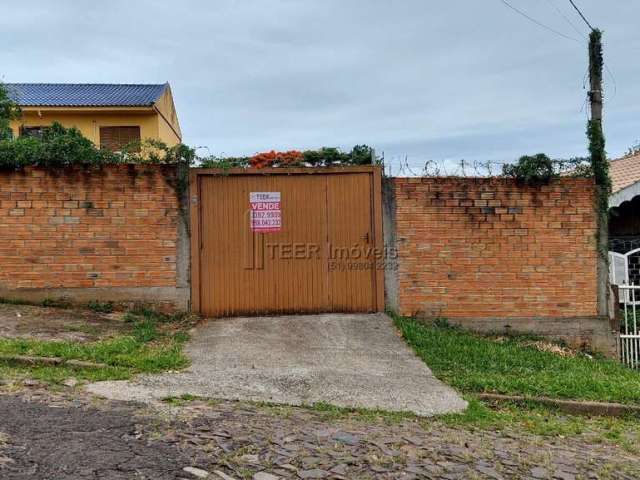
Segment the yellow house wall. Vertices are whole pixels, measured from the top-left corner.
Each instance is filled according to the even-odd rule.
[[[167,132],[165,128],[160,128],[159,116],[157,112],[151,109],[140,112],[131,112],[127,111],[121,112],[114,111],[110,112],[90,111],[58,111],[43,110],[38,111],[24,110],[21,118],[11,123],[11,127],[16,138],[19,134],[20,126],[32,127],[39,126],[50,126],[55,120],[67,128],[74,127],[79,129],[81,133],[99,147],[99,127],[104,126],[140,126],[141,139],[157,139],[169,144],[176,144],[175,135],[171,132]]]
[[[178,119],[170,87],[168,87],[163,94],[157,101],[155,105],[158,111],[159,119],[158,117],[159,133],[160,139],[169,145],[174,145],[181,142],[182,136]]]

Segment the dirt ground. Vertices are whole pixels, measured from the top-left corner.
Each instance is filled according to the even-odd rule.
[[[29,338],[43,340],[62,340],[86,342],[112,336],[127,331],[131,327],[122,321],[122,313],[103,314],[81,309],[67,309],[22,305],[0,304],[0,338]]]
[[[215,480],[243,479],[272,480],[279,478],[310,479],[512,479],[640,479],[640,458],[612,444],[594,444],[585,435],[566,439],[553,439],[514,432],[475,431],[446,426],[435,420],[423,424],[409,420],[394,422],[327,417],[326,413],[295,407],[277,407],[229,401],[214,402],[199,400],[149,407],[128,403],[99,400],[78,391],[52,392],[37,387],[11,392],[0,393],[0,477],[7,480],[30,479],[182,479],[209,478]]]

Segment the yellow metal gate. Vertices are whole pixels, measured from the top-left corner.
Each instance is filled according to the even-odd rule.
[[[210,316],[311,312],[367,312],[383,310],[383,261],[380,170],[376,167],[345,167],[326,169],[280,169],[238,170],[194,169],[191,178],[192,267],[192,301],[194,310]]]

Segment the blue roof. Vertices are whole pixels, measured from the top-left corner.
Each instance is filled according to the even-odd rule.
[[[129,106],[152,106],[168,87],[168,83],[162,84],[73,84],[51,83],[5,83],[11,98],[20,106],[84,107]]]

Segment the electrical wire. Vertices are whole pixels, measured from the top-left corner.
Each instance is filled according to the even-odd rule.
[[[607,64],[603,62],[605,70],[611,79],[613,83],[614,91],[611,100],[616,97],[617,93],[617,82],[615,77],[613,73]],[[580,16],[585,23],[592,31],[595,30],[575,3],[574,0],[568,0],[572,6]],[[549,1],[551,4],[551,0],[546,0]],[[567,19],[568,23],[570,21]]]
[[[593,31],[595,30],[590,23],[586,18],[584,15],[574,2],[574,0],[569,0],[570,3],[573,7],[578,13],[582,19],[591,30]]]
[[[579,43],[583,43],[578,39],[567,35],[546,25],[532,17],[523,11],[517,8],[511,4],[506,0],[501,0],[501,2],[514,11],[527,19],[533,23],[551,32],[566,39],[574,41]]]
[[[578,28],[568,17],[554,2],[553,0],[547,0],[547,2],[558,14],[562,16],[562,17],[572,28],[576,33],[582,37],[586,37],[586,34],[578,29]]]
[[[614,91],[612,97],[608,100],[611,101],[617,96],[617,83],[616,79],[608,65],[604,62],[603,63],[605,68],[607,73],[608,73],[613,83]]]

